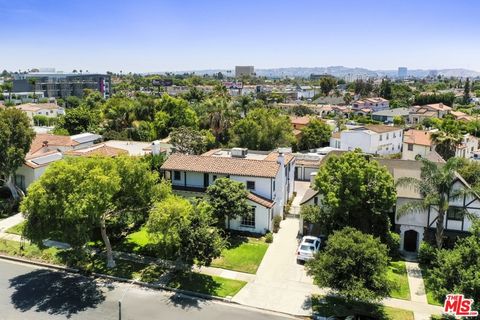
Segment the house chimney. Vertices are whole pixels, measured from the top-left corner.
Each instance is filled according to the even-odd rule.
[[[48,147],[48,140],[47,142],[46,140],[42,142],[42,148],[43,148],[47,149]]]
[[[151,143],[152,155],[156,155],[155,156],[160,154],[160,141],[158,140],[156,140]]]

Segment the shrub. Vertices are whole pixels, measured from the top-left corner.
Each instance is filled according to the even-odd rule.
[[[418,258],[420,265],[428,268],[429,267],[433,264],[436,259],[437,253],[437,251],[435,247],[424,241],[420,244],[420,245],[418,253]]]
[[[273,232],[276,233],[279,231],[280,227],[280,222],[282,221],[282,217],[278,215],[273,218]]]
[[[387,235],[386,240],[386,244],[388,248],[388,252],[390,257],[394,259],[399,258],[400,255],[399,251],[400,243],[400,235],[394,232],[389,232]]]
[[[268,232],[265,236],[265,242],[268,243],[272,243],[273,241],[273,234],[270,232]]]

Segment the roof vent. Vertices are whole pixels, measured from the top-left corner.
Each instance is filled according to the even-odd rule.
[[[231,151],[231,156],[237,158],[244,158],[246,157],[248,153],[248,149],[246,148],[232,148]]]

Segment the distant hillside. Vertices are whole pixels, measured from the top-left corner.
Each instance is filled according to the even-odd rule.
[[[282,68],[260,69],[255,69],[256,74],[259,76],[265,76],[271,78],[294,77],[308,77],[312,74],[329,74],[336,77],[349,77],[353,78],[362,77],[397,77],[397,70],[371,70],[364,68],[355,67],[353,68],[341,66],[330,66],[328,67],[292,67]],[[469,77],[471,78],[480,77],[480,72],[459,68],[452,69],[442,69],[434,70],[436,74],[448,77]],[[234,71],[223,69],[209,69],[205,70],[178,71],[174,72],[178,74],[188,72],[194,72],[199,75],[216,73],[221,72],[225,75],[234,75]],[[433,70],[413,69],[408,71],[408,76],[412,76],[421,78],[429,75]]]

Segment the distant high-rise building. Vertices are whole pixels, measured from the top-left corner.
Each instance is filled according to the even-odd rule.
[[[398,70],[398,78],[403,79],[407,78],[408,72],[408,71],[407,67],[399,67]]]
[[[238,78],[244,76],[253,76],[255,75],[254,70],[254,66],[235,66],[235,77]]]

